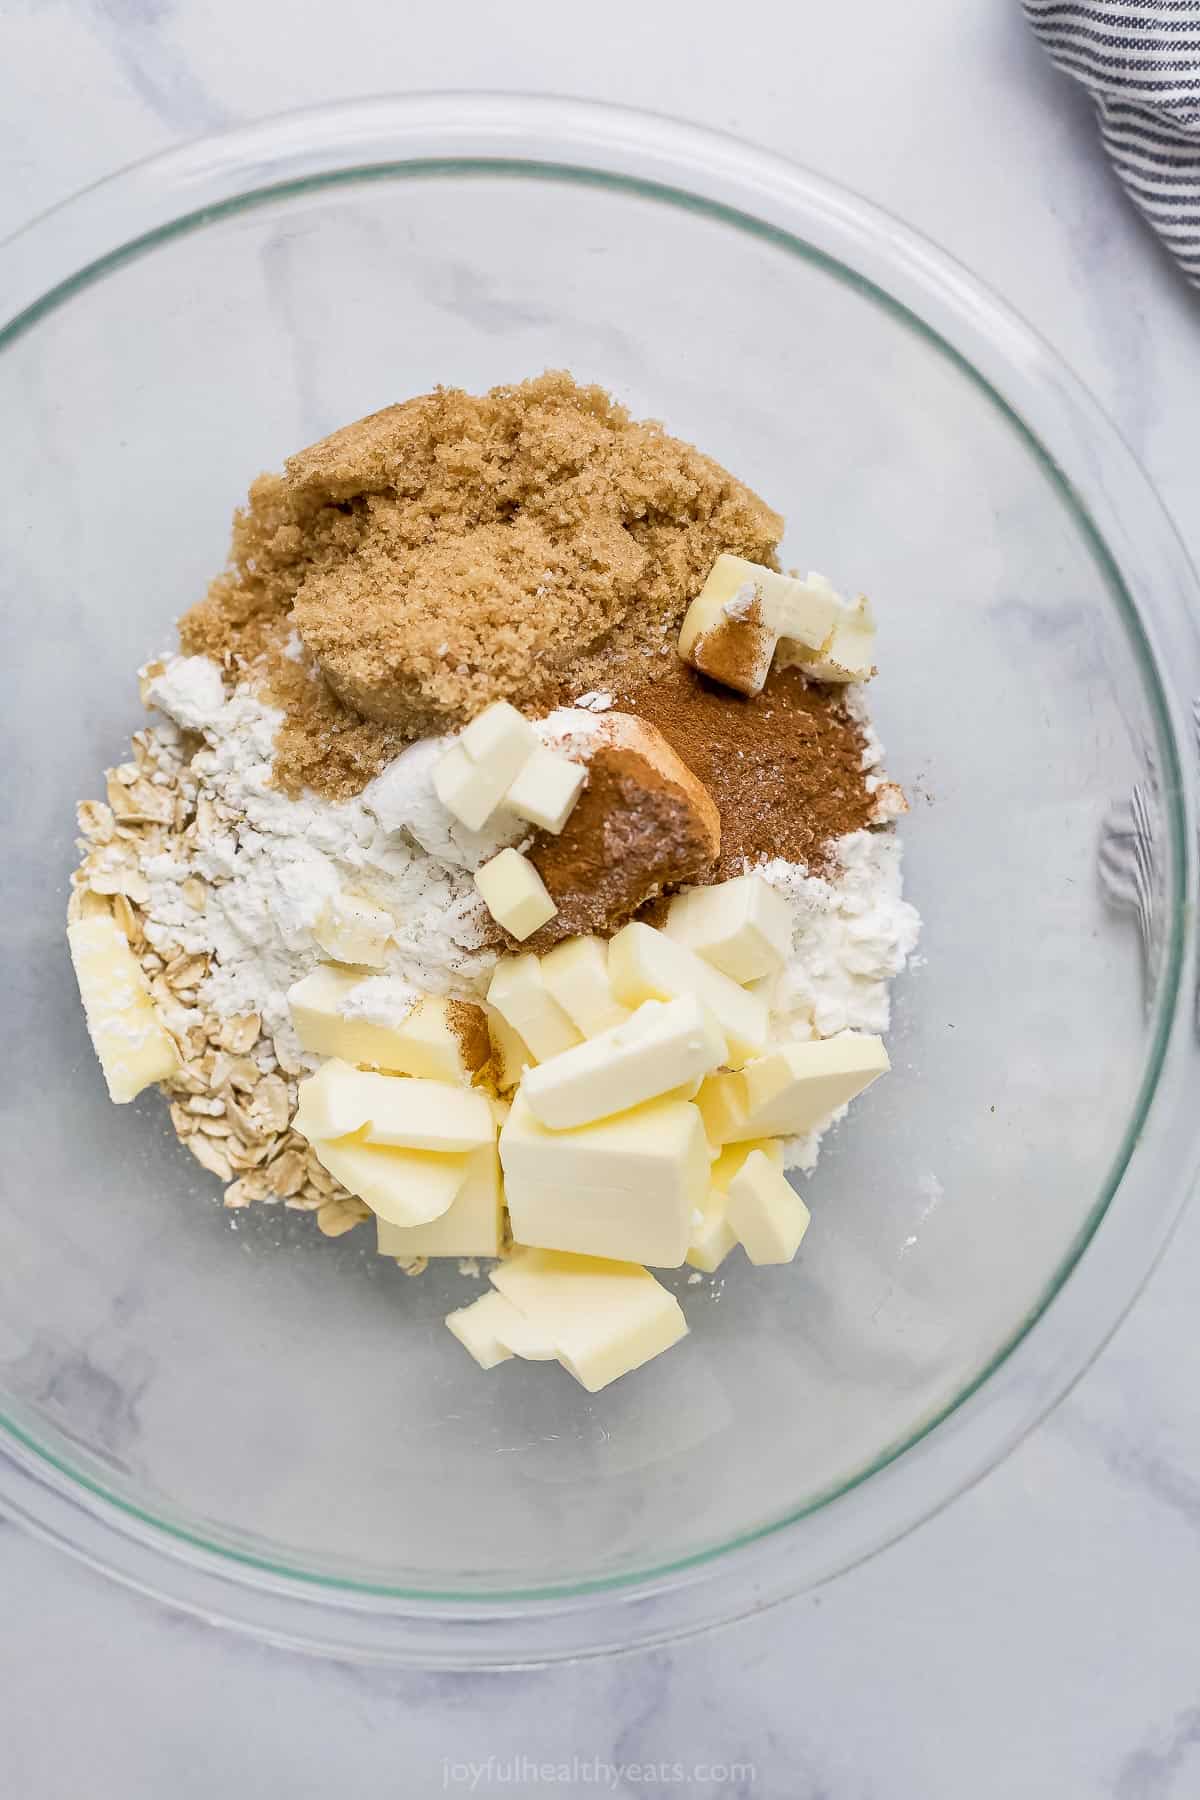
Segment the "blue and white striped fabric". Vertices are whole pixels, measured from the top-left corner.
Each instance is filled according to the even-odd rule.
[[[1098,111],[1102,138],[1125,189],[1193,281],[1200,285],[1200,0],[1024,0],[1025,15],[1056,65],[1090,89]]]

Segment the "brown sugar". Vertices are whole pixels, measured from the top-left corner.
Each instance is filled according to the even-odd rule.
[[[581,387],[562,372],[476,397],[445,388],[371,415],[289,459],[283,476],[260,476],[234,526],[230,565],[180,624],[184,651],[211,655],[234,675],[254,668],[287,717],[277,742],[275,780],[291,791],[307,785],[336,798],[358,791],[407,739],[460,726],[493,699],[505,697],[534,712],[551,692],[654,681],[667,669],[682,616],[720,551],[731,551],[773,567],[783,520],[731,474],[654,423],[637,423],[598,387]],[[302,641],[308,667],[283,652],[294,629]]]
[[[838,836],[869,826],[876,817],[876,797],[868,791],[862,766],[864,739],[838,688],[810,684],[797,669],[774,670],[761,693],[749,699],[717,685],[672,656],[661,680],[640,683],[617,695],[620,706],[654,724],[713,797],[721,816],[721,852],[712,880],[740,874],[746,865],[779,857],[822,873],[827,861],[827,845]]]

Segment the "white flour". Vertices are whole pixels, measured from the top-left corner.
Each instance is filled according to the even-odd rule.
[[[490,830],[469,831],[439,801],[433,787],[433,770],[451,739],[443,736],[422,739],[409,746],[364,789],[360,800],[387,833],[406,832],[418,846],[445,866],[473,870],[505,847],[528,835],[528,827],[517,820],[496,817]]]
[[[890,981],[903,967],[916,944],[921,924],[916,909],[902,899],[901,844],[893,834],[860,830],[839,840],[836,849],[842,872],[832,879],[810,876],[798,866],[777,859],[763,866],[759,873],[792,904],[793,913],[793,955],[773,982],[770,997],[773,1036],[777,1042],[807,1034],[796,1027],[809,1022],[815,1036],[829,1037],[847,1029],[879,1034],[887,1031],[890,1014]]]
[[[791,903],[793,915],[792,953],[780,974],[772,979],[768,991],[772,1041],[834,1036],[845,1029],[884,1034],[890,1021],[890,985],[915,947],[920,931],[919,913],[902,898],[901,842],[890,833],[861,831],[840,838],[836,848],[843,872],[832,879],[809,876],[802,868],[778,859],[763,866],[762,876]],[[785,1143],[785,1167],[809,1169],[816,1163],[821,1132]]]
[[[212,954],[215,962],[201,998],[223,1017],[258,1010],[272,1033],[283,1033],[295,1055],[286,1005],[286,990],[322,958],[312,932],[326,901],[345,888],[385,908],[396,922],[386,972],[424,991],[472,997],[485,985],[495,957],[479,948],[485,914],[469,873],[427,854],[404,830],[386,831],[365,803],[365,795],[339,804],[308,794],[295,801],[269,785],[273,740],[282,715],[242,688],[226,701],[213,665],[204,658],[175,658],[150,685],[148,701],[170,718],[202,731],[207,745],[191,761],[198,788],[198,839],[189,864],[164,856],[149,858],[143,868],[150,885],[148,938]],[[211,883],[203,915],[190,910],[179,887],[193,871]]]
[[[256,1011],[298,1060],[286,1002],[286,990],[323,958],[312,931],[328,899],[346,889],[386,909],[396,922],[385,969],[365,979],[350,999],[354,1013],[383,1025],[398,1021],[421,992],[476,998],[486,989],[496,954],[480,947],[486,917],[470,872],[506,843],[523,841],[520,824],[467,833],[436,799],[431,771],[447,740],[423,740],[404,751],[357,798],[336,804],[309,793],[295,800],[269,785],[274,737],[282,715],[244,688],[227,700],[216,665],[200,657],[172,659],[150,685],[148,701],[170,720],[159,735],[174,740],[176,725],[203,733],[206,747],[191,760],[197,791],[196,843],[188,860],[152,855],[142,864],[149,886],[147,937],[154,947],[210,953],[214,961],[201,1000],[223,1017]],[[919,916],[901,897],[901,846],[891,833],[862,831],[844,837],[836,847],[842,872],[827,880],[779,859],[764,865],[761,876],[788,899],[793,911],[792,955],[768,987],[773,1042],[855,1030],[883,1032],[889,1023],[889,985],[918,941]],[[543,741],[582,756],[604,725],[594,710],[599,694],[538,722]],[[883,751],[867,720],[862,695],[851,690],[850,702],[867,735],[864,770],[878,769]],[[196,872],[208,883],[205,911],[190,908],[180,885]],[[811,1167],[819,1136],[788,1145],[788,1167]],[[888,785],[872,772],[885,817],[891,810]]]

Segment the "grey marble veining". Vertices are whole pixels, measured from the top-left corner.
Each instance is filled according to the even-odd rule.
[[[28,1800],[209,1800],[212,1795],[421,1800],[446,1792],[534,1792],[500,1779],[516,1759],[722,1767],[726,1774],[609,1784],[622,1796],[737,1795],[759,1800],[1189,1800],[1200,1792],[1200,1674],[1195,1625],[1200,1593],[1200,1421],[1193,1378],[1200,1214],[1193,1211],[1124,1328],[1066,1402],[1001,1468],[907,1540],[823,1590],[723,1633],[649,1654],[501,1677],[410,1674],[294,1656],[204,1625],[121,1589],[0,1521],[0,1794]],[[341,0],[334,16],[307,0],[19,0],[7,10],[0,82],[0,232],[113,167],[204,130],[297,104],[388,88],[505,86],[577,92],[654,107],[735,131],[836,175],[940,240],[1024,313],[1092,386],[1144,460],[1195,552],[1200,552],[1195,437],[1200,408],[1200,303],[1173,271],[1097,154],[1087,103],[1045,65],[1012,6],[972,0],[867,1],[853,12],[749,0],[711,26],[688,0],[611,0],[602,14],[548,0],[456,0],[403,12],[374,0]],[[73,1381],[70,1405],[98,1408],[120,1456],[139,1372],[88,1365],[50,1375],[51,1356],[27,1378]],[[283,242],[267,275],[287,332],[288,256]],[[441,297],[446,307],[476,308],[482,300],[466,282]],[[552,1791],[605,1792],[583,1778]]]

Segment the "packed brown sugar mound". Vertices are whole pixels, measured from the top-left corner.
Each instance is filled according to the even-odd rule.
[[[339,795],[359,789],[406,739],[459,727],[497,697],[535,708],[543,695],[645,683],[667,667],[683,613],[722,550],[773,566],[783,522],[764,502],[717,464],[652,423],[635,422],[598,387],[580,387],[562,372],[477,397],[445,388],[371,415],[289,459],[283,476],[261,476],[235,526],[230,567],[181,623],[182,647],[240,669],[258,663],[287,718],[277,745],[276,780]],[[298,632],[308,659],[282,655],[292,631]]]

